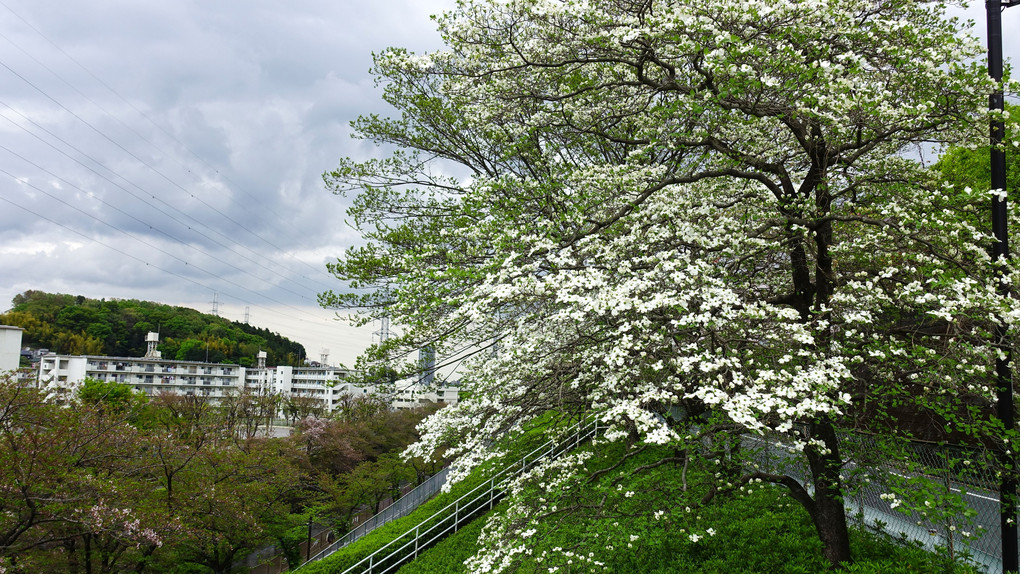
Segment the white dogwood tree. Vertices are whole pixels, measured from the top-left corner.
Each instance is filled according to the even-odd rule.
[[[356,310],[362,321],[385,315],[404,329],[373,355],[378,362],[427,345],[449,358],[467,358],[467,399],[429,419],[417,455],[448,445],[461,474],[496,452],[494,439],[552,411],[569,416],[590,413],[611,426],[605,440],[697,450],[706,432],[787,433],[802,445],[811,489],[783,473],[756,470],[731,480],[782,483],[810,513],[831,564],[851,561],[840,469],[848,458],[836,437],[838,428],[907,436],[912,429],[895,421],[910,412],[984,433],[994,392],[992,335],[997,318],[1013,328],[1019,309],[996,295],[987,249],[991,241],[980,215],[990,200],[988,191],[947,187],[919,158],[942,145],[986,139],[988,118],[981,111],[993,86],[979,61],[980,46],[944,15],[945,3],[902,0],[464,0],[437,21],[449,49],[424,56],[393,48],[377,55],[375,71],[400,118],[365,117],[354,123],[358,135],[394,151],[383,160],[344,161],[325,180],[338,193],[355,191],[351,215],[368,240],[329,267],[352,290],[321,295],[324,306]],[[474,567],[499,571],[526,556],[527,537],[513,535],[530,522],[510,519],[490,531],[489,547]],[[696,432],[667,413],[675,405],[711,414]]]

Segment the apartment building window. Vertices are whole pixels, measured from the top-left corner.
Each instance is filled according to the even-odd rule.
[[[155,368],[156,367],[152,364],[146,364],[144,368],[145,373],[146,372],[154,372]]]
[[[68,360],[60,360],[59,363],[59,369],[64,370],[68,368]]]
[[[144,383],[148,384],[152,384],[153,380],[153,376],[151,375],[146,375],[144,378]]]
[[[115,370],[120,371],[122,371],[126,370],[127,364],[122,362],[118,362],[115,366]]]

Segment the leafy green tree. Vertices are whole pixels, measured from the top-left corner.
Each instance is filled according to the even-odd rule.
[[[136,394],[130,385],[109,381],[99,381],[90,378],[86,378],[76,392],[79,400],[86,404],[108,407],[116,411],[122,411],[130,409],[138,402],[146,402],[145,395]]]
[[[163,556],[166,566],[191,563],[209,568],[213,572],[227,572],[233,563],[247,552],[253,551],[293,526],[289,511],[291,494],[298,486],[299,472],[290,462],[279,441],[261,439],[236,445],[228,443],[204,450],[194,458],[179,482],[175,515],[180,527],[174,538],[175,550]]]
[[[204,361],[207,345],[202,341],[194,339],[185,339],[180,345],[174,357],[176,360],[197,361]]]
[[[163,337],[160,349],[165,357],[181,360],[238,362],[255,355],[259,350],[267,350],[270,364],[298,364],[305,355],[303,346],[270,331],[208,315],[189,309],[133,300],[94,300],[79,296],[28,291],[13,298],[13,310],[0,315],[0,321],[25,328],[23,341],[30,346],[47,348],[60,353],[122,356],[140,356],[147,350],[146,335],[151,331],[159,331]]]
[[[427,420],[422,441],[409,454],[427,456],[445,446],[458,458],[453,478],[502,451],[500,438],[554,412],[569,418],[594,415],[610,427],[605,437],[638,452],[649,444],[671,445],[678,461],[724,466],[709,494],[756,479],[782,485],[810,514],[827,560],[835,567],[852,560],[843,501],[850,487],[839,472],[857,453],[836,434],[845,429],[879,433],[888,444],[920,430],[904,420],[943,420],[1006,449],[1016,433],[987,421],[995,386],[987,361],[996,351],[992,322],[1003,321],[1015,339],[1016,304],[995,295],[989,234],[965,214],[988,201],[987,190],[946,189],[939,174],[906,154],[920,145],[967,145],[987,139],[985,106],[992,84],[974,58],[983,50],[944,14],[944,2],[844,0],[822,4],[776,0],[739,4],[720,0],[613,2],[510,1],[468,0],[437,20],[449,50],[420,56],[395,48],[378,55],[374,69],[399,118],[364,117],[353,124],[358,136],[397,150],[384,159],[342,162],[324,179],[336,193],[359,190],[349,214],[368,241],[329,267],[351,291],[320,295],[324,306],[356,310],[362,322],[385,316],[402,325],[403,333],[367,354],[361,365],[381,369],[427,345],[454,360],[467,356],[466,399]],[[512,497],[506,517],[489,526],[486,549],[470,563],[475,570],[502,571],[528,559],[529,531],[556,504]],[[757,469],[742,463],[741,435],[783,434],[802,454],[810,489],[780,468]],[[555,464],[551,491],[587,473],[581,455]],[[696,506],[712,499],[692,491],[675,503]]]
[[[324,415],[324,407],[322,401],[314,397],[292,394],[282,397],[282,411],[292,426],[299,420],[311,417],[318,417]]]
[[[229,434],[240,438],[251,439],[267,432],[277,412],[279,412],[282,400],[279,395],[265,389],[244,388],[238,392],[224,396],[219,402],[218,407],[223,421]]]
[[[973,147],[955,147],[948,149],[933,166],[942,173],[947,181],[959,190],[970,188],[981,191],[991,189],[990,166],[990,146],[984,145]],[[1020,190],[1020,150],[1013,143],[1019,140],[1012,134],[1007,134],[1004,144],[1007,170],[1007,190]],[[984,222],[990,219],[990,202],[978,214]],[[1009,105],[1005,109],[1012,114],[1020,114],[1020,107]]]
[[[10,572],[68,571],[117,572],[134,570],[145,562],[147,553],[162,543],[160,535],[154,528],[147,502],[151,488],[146,488],[138,470],[146,463],[139,431],[128,422],[125,414],[102,404],[83,401],[69,408],[52,403],[34,389],[20,387],[13,380],[0,381],[0,402],[4,411],[0,418],[0,518],[0,564]]]

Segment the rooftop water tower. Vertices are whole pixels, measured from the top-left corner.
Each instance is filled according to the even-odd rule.
[[[156,332],[148,332],[146,337],[147,347],[147,351],[143,358],[156,359],[161,359],[161,352],[157,350],[157,347],[159,339],[159,334]]]

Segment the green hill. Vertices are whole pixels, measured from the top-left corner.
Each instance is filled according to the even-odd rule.
[[[143,356],[146,350],[146,333],[160,332],[160,350],[164,358],[180,360],[195,360],[250,365],[260,349],[266,351],[268,365],[299,364],[306,355],[304,346],[269,330],[199,312],[193,309],[137,300],[91,299],[74,295],[27,291],[14,297],[11,310],[0,315],[0,324],[24,327],[23,344],[33,348],[46,348],[57,353],[117,356]]]
[[[588,470],[613,469],[598,480],[610,489],[601,491],[589,481],[572,481],[550,488],[549,475],[537,478],[517,494],[538,503],[555,502],[550,510],[528,514],[530,534],[521,535],[521,515],[511,518],[507,501],[431,547],[417,553],[417,557],[397,570],[398,574],[463,574],[490,569],[465,566],[464,561],[477,553],[490,551],[478,539],[503,540],[505,546],[524,545],[504,556],[508,566],[503,572],[593,572],[659,574],[810,574],[832,571],[823,555],[822,546],[807,511],[780,486],[757,482],[713,497],[709,502],[691,508],[677,495],[691,489],[701,494],[718,468],[693,465],[685,472],[675,464],[656,464],[674,453],[660,446],[637,447],[623,464],[614,464],[628,447],[617,444],[583,445],[577,451],[594,451],[585,463]],[[965,560],[966,548],[956,547],[956,555],[933,554],[893,532],[865,524],[863,519],[852,524],[851,539],[855,563],[845,570],[855,574],[887,574],[934,573],[975,574],[981,569]],[[299,570],[300,574],[339,574],[393,539],[412,540],[400,535],[483,480],[484,473],[475,472],[463,487],[459,484],[405,518],[391,522],[332,555]],[[489,518],[517,524],[506,530],[481,531]]]

